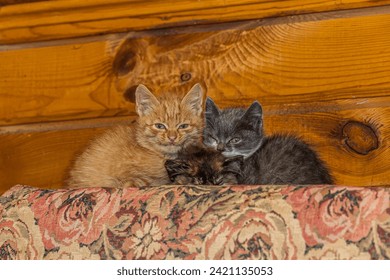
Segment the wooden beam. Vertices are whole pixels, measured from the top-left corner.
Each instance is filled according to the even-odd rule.
[[[154,1],[124,0],[107,1],[103,0],[60,0],[58,1],[45,1],[0,7],[0,44],[12,44],[24,42],[41,41],[65,38],[80,37],[99,34],[180,26],[191,26],[195,24],[215,23],[291,15],[297,14],[379,6],[390,4],[389,0],[374,1],[364,0],[345,0],[339,1],[327,0],[285,1],[279,0],[275,1],[231,0],[227,1],[217,0],[198,1],[182,0],[158,0]]]

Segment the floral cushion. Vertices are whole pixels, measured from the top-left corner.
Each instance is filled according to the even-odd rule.
[[[0,259],[390,259],[390,189],[383,187],[364,188],[334,186],[233,186],[227,187],[205,186],[167,186],[123,189],[93,188],[46,190],[23,186],[15,186],[0,197]]]

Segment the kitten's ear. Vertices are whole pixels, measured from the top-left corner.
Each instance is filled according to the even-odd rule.
[[[136,88],[135,94],[136,100],[136,110],[139,116],[144,116],[150,114],[160,102],[157,99],[147,87],[141,84]]]
[[[181,103],[182,105],[186,106],[192,111],[194,115],[200,116],[203,110],[203,97],[204,93],[202,88],[200,84],[196,83],[190,90],[182,100]]]
[[[168,175],[168,176],[172,182],[174,181],[176,176],[184,174],[187,174],[190,169],[190,167],[188,163],[186,161],[178,159],[173,159],[175,160],[166,160],[165,163],[165,167],[167,171]]]
[[[254,116],[262,118],[262,108],[259,102],[258,101],[254,101],[251,105],[247,110],[245,114],[245,115],[249,115],[247,114]]]
[[[247,110],[242,118],[243,119],[255,125],[256,124],[261,124],[262,122],[262,108],[259,102],[255,100]]]
[[[206,106],[205,113],[206,117],[218,116],[220,114],[220,110],[219,109],[214,102],[210,97],[207,97],[206,102]]]
[[[224,169],[224,172],[230,172],[239,175],[241,175],[241,170],[244,163],[244,157],[240,155],[238,156],[230,157],[225,159],[223,165]]]

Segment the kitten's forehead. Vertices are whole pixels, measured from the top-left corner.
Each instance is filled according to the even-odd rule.
[[[176,125],[184,121],[191,119],[192,115],[190,111],[183,107],[181,103],[181,97],[173,94],[167,94],[159,98],[160,103],[154,112],[155,117],[160,118],[162,122],[164,122],[168,124],[172,124]]]
[[[161,101],[159,111],[169,119],[175,119],[179,118],[182,114],[180,113],[182,113],[180,109],[180,103],[178,99],[179,98],[166,98],[162,100]]]
[[[222,110],[218,116],[214,117],[212,121],[216,124],[214,128],[218,134],[223,134],[219,136],[222,136],[231,135],[234,131],[238,123],[241,119],[245,113],[245,109],[233,108],[227,108],[229,109]]]

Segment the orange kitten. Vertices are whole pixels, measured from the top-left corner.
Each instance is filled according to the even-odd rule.
[[[70,173],[69,186],[78,187],[117,187],[144,186],[168,184],[170,181],[164,166],[164,160],[175,157],[182,147],[198,143],[200,139],[204,122],[202,113],[204,96],[200,85],[196,83],[183,99],[170,93],[157,98],[144,85],[139,85],[136,90],[136,111],[139,117],[136,122],[129,126],[119,126],[109,130],[101,136],[94,140],[81,156],[77,159],[73,168]]]

